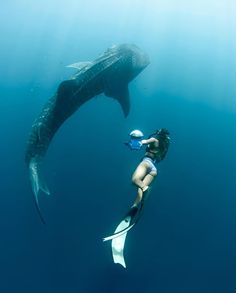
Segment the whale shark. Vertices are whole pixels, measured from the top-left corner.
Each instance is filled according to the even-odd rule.
[[[29,171],[29,175],[36,206],[42,221],[45,222],[40,209],[38,195],[40,190],[49,195],[50,193],[40,171],[41,164],[49,146],[55,134],[62,124],[85,103],[94,97],[101,94],[114,99],[120,104],[125,117],[129,114],[130,108],[130,97],[128,88],[128,84],[141,72],[142,72],[149,63],[149,56],[134,44],[122,44],[114,45],[109,48],[94,61],[78,62],[68,66],[76,69],[76,73],[71,78],[60,83],[55,94],[50,98],[43,108],[40,114],[33,123],[27,144],[25,158],[26,164]]]

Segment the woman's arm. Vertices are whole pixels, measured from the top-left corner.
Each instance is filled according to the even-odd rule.
[[[159,142],[156,138],[152,137],[150,138],[145,140],[145,139],[141,141],[142,145],[146,145],[152,143],[152,142],[156,142],[159,143]]]

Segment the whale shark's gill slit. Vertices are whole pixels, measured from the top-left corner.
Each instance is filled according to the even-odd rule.
[[[47,194],[47,195],[51,195],[50,194],[49,190],[44,181],[40,176],[39,168],[39,164],[36,159],[31,159],[29,166],[30,179],[34,196],[35,202],[36,207],[40,217],[43,223],[45,224],[45,221],[40,208],[39,205],[38,195],[40,190]]]

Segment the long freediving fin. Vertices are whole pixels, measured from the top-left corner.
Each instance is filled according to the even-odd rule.
[[[126,237],[128,232],[137,222],[136,217],[137,219],[140,212],[140,211],[141,210],[136,207],[132,207],[125,217],[119,224],[116,229],[114,235],[110,236],[105,240],[111,240],[112,254],[114,263],[118,263],[122,265],[125,269],[126,267],[124,256],[124,249]]]
[[[120,223],[117,227],[115,231],[115,233],[117,233],[122,230],[126,230],[126,232],[122,232],[124,233],[118,237],[114,238],[111,243],[112,249],[112,254],[114,263],[118,263],[122,265],[125,269],[126,267],[124,256],[124,250],[125,242],[128,230],[127,232],[126,228],[130,226],[131,217],[127,218]]]
[[[122,236],[123,234],[128,232],[136,223],[136,221],[134,221],[134,219],[138,212],[138,208],[136,207],[132,207],[128,212],[120,223],[124,222],[124,224],[123,225],[118,225],[118,226],[115,231],[114,234],[111,235],[103,238],[103,240],[104,242]],[[125,225],[126,222],[129,225]],[[119,226],[119,230],[118,228]]]
[[[118,263],[121,264],[125,269],[126,267],[124,256],[124,249],[126,237],[129,230],[133,228],[133,227],[137,222],[136,218],[138,218],[138,214],[140,213],[140,209],[136,208],[138,207],[134,207],[129,210],[129,211],[124,218],[119,224],[115,230],[114,234],[110,236],[104,238],[103,241],[106,241],[111,240],[112,254],[114,263]]]
[[[130,230],[132,229],[135,224],[134,222],[133,224],[126,227],[119,231],[115,231],[115,233],[109,236],[103,238],[103,242],[105,242],[111,240],[112,240],[121,236],[124,234],[125,234]],[[122,223],[124,221],[123,219]]]
[[[136,206],[132,207],[126,214],[122,221],[126,221],[129,222],[129,225],[122,229],[116,230],[115,231],[112,235],[102,238],[104,242],[119,237],[130,230],[137,224],[141,217],[143,212],[144,204],[144,203],[147,199],[151,188],[149,187],[143,194],[143,198],[140,204],[139,208]],[[130,220],[129,218],[130,216]]]
[[[144,203],[146,201],[148,193],[149,193],[150,189],[148,187],[148,190],[143,194],[143,198],[139,206],[139,208],[135,206],[131,208],[125,216],[124,218],[119,224],[115,230],[114,234],[110,236],[103,238],[103,241],[106,241],[111,240],[112,254],[114,263],[118,263],[122,265],[125,269],[126,267],[124,256],[124,249],[126,237],[129,230],[130,230],[137,224],[141,217],[143,213]]]

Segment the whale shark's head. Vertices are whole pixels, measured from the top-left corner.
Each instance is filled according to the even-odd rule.
[[[135,45],[131,44],[123,44],[119,45],[114,45],[108,49],[101,57],[103,61],[112,60],[110,70],[106,72],[104,85],[105,84],[104,92],[106,96],[112,97],[117,100],[121,104],[125,117],[129,114],[130,106],[130,101],[128,87],[128,83],[134,79],[146,66],[150,63],[148,55],[145,53]]]
[[[132,53],[132,67],[136,77],[137,73],[138,74],[145,68],[149,65],[150,61],[148,55],[143,51],[135,45],[129,45],[129,49]]]
[[[149,65],[150,61],[148,55],[138,47],[136,45],[132,44],[121,44],[123,45],[113,46],[114,50],[115,49],[122,55],[124,56],[124,59],[129,60],[128,64],[129,63],[131,75],[131,79],[133,79],[135,77],[144,69]]]
[[[139,74],[150,62],[148,55],[138,47],[136,45],[132,44],[122,44],[120,45],[114,45],[107,49],[107,50],[104,55],[111,56],[118,56],[122,59],[123,63],[124,65],[125,63],[126,70],[127,70],[129,66],[129,70],[132,74],[132,78],[133,78]]]

